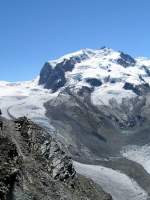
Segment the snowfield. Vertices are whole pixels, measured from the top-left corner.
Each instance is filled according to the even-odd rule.
[[[79,51],[66,55],[56,60],[50,61],[48,62],[54,69],[57,64],[70,59],[75,59],[77,58],[82,60],[80,62],[76,63],[72,71],[66,72],[65,76],[67,80],[66,86],[69,86],[75,90],[84,86],[91,86],[85,81],[90,78],[100,80],[103,84],[97,88],[96,86],[92,95],[92,101],[95,105],[99,105],[103,104],[108,105],[111,99],[115,99],[119,103],[121,103],[122,99],[127,97],[129,98],[133,98],[137,95],[131,90],[125,90],[123,87],[126,82],[134,85],[134,86],[146,83],[150,84],[150,60],[146,58],[140,58],[134,59],[136,64],[126,67],[118,63],[118,59],[121,59],[121,53],[108,48],[102,49],[83,49]]]
[[[76,162],[74,162],[74,164],[75,168],[78,173],[90,178],[95,182],[100,185],[104,188],[106,192],[111,194],[114,200],[147,200],[148,196],[144,190],[133,180],[131,179],[126,175],[122,173],[109,168],[103,167],[102,166],[90,165],[83,164]]]
[[[45,89],[43,89],[43,87],[38,85],[38,79],[40,78],[36,78],[36,79],[32,81],[20,82],[12,83],[1,81],[0,82],[0,107],[2,111],[4,117],[9,118],[7,119],[20,117],[22,116],[26,116],[38,123],[40,122],[41,123],[45,126],[47,126],[52,128],[49,122],[49,120],[45,115],[46,109],[45,111],[44,103],[46,102],[57,95],[57,93],[53,94],[51,94],[49,90]]]
[[[130,90],[124,90],[123,87],[124,84],[123,83],[119,83],[113,84],[107,83],[109,84],[105,84],[100,87],[101,88],[96,88],[94,91],[91,96],[91,100],[94,105],[108,105],[110,104],[110,100],[114,99],[118,102],[117,103],[121,104],[122,103],[122,99],[125,98],[133,98],[137,96],[137,95]]]

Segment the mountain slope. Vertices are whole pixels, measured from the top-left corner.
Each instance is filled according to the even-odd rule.
[[[89,199],[106,200],[111,200],[111,196],[106,194],[102,189],[91,181],[77,174],[76,173],[72,163],[71,158],[67,154],[64,147],[54,139],[43,129],[26,118],[20,118],[14,121],[9,121],[1,118],[1,125],[3,122],[3,127],[0,133],[0,156],[1,160],[0,165],[0,199],[3,200],[18,200],[22,199],[27,200],[31,199],[36,200],[40,199],[45,200],[52,199],[50,200],[57,199],[78,200],[80,199],[85,200]]]

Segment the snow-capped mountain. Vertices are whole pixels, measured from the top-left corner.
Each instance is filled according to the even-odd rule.
[[[103,48],[98,50],[86,49],[81,50],[71,54],[64,56],[57,60],[47,62],[41,71],[39,83],[44,85],[45,88],[50,89],[54,92],[63,87],[67,87],[72,88],[77,91],[84,86],[93,89],[92,96],[92,100],[94,104],[109,104],[109,101],[113,98],[121,103],[122,99],[128,97],[134,97],[141,94],[149,89],[150,79],[150,60],[142,58],[135,59],[128,55],[121,52],[117,52],[111,49]]]
[[[111,100],[115,100],[120,104],[124,98],[131,98],[135,97],[140,96],[145,92],[149,91],[150,79],[150,60],[142,57],[135,59],[128,55],[122,52],[118,52],[108,48],[95,49],[97,50],[89,49],[83,49],[79,51],[66,55],[62,57],[57,60],[48,61],[42,69],[39,77],[32,81],[21,82],[11,83],[4,81],[0,81],[0,90],[1,88],[0,96],[7,99],[8,96],[12,98],[11,101],[16,98],[20,100],[25,98],[30,97],[28,101],[33,103],[34,107],[38,104],[42,104],[48,100],[49,98],[57,96],[61,91],[67,88],[75,92],[79,92],[83,87],[91,89],[91,99],[93,104],[98,105],[107,105],[111,104]],[[5,105],[10,104],[5,102]],[[37,105],[37,108],[42,106]]]
[[[111,179],[107,193],[111,187],[114,199],[119,200],[130,187],[132,183],[128,177],[132,178],[139,186],[135,187],[135,183],[133,184],[131,193],[136,196],[128,195],[129,199],[146,199],[144,191],[150,194],[150,188],[146,186],[150,184],[149,166],[148,165],[150,136],[149,137],[150,125],[150,60],[142,57],[138,58],[134,58],[125,53],[106,48],[99,49],[84,49],[64,56],[56,60],[46,62],[41,71],[39,77],[32,81],[12,83],[0,81],[0,107],[4,116],[8,118],[16,118],[24,115],[36,122],[47,128],[51,134],[55,134],[68,148],[74,160],[88,164],[95,164],[104,166],[98,168],[93,165],[91,176],[97,181],[97,177],[93,174],[97,173],[101,176],[103,170],[110,170],[106,168],[112,168],[109,172],[106,179],[99,181],[104,187]],[[112,186],[111,183],[118,185],[120,184],[120,188],[124,188],[124,177],[127,181],[128,187],[120,193],[116,192]],[[115,172],[112,169],[126,174],[127,178],[121,175],[122,179],[113,181]],[[85,172],[79,164],[75,164],[79,171],[89,176],[89,167],[87,166]],[[136,188],[141,186],[142,198]],[[143,177],[142,180],[138,177]],[[115,195],[119,196],[116,199]]]
[[[47,119],[45,116],[46,108],[42,105],[51,99],[54,99],[61,94],[65,94],[64,91],[69,90],[77,95],[86,91],[88,91],[90,100],[93,105],[98,106],[114,107],[115,104],[120,110],[120,106],[131,100],[130,105],[130,109],[134,109],[132,104],[136,104],[137,99],[141,98],[144,104],[143,94],[145,94],[149,91],[150,77],[150,60],[141,57],[136,59],[124,53],[107,48],[102,48],[100,49],[84,49],[64,56],[56,60],[46,62],[40,73],[39,77],[32,81],[12,83],[0,81],[0,97],[1,108],[5,116],[10,115],[10,109],[12,114],[12,115],[16,117],[24,115],[28,116],[34,120],[42,121],[46,123]],[[124,119],[125,123],[128,121]]]

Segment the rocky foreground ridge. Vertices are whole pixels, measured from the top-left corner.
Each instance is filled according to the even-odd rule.
[[[54,200],[52,199],[59,200],[94,200],[112,200],[111,196],[105,193],[100,187],[96,185],[90,180],[76,173],[72,163],[71,157],[66,153],[66,149],[47,132],[43,129],[31,121],[24,117],[13,121],[8,120],[1,118],[0,122],[0,200]]]

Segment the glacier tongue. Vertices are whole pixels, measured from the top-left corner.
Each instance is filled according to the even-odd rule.
[[[15,118],[25,116],[31,119],[36,122],[43,124],[46,127],[53,129],[48,118],[47,118],[45,114],[46,110],[45,111],[44,103],[53,98],[57,96],[57,93],[53,94],[51,94],[49,90],[45,89],[43,89],[43,87],[38,85],[38,80],[39,78],[34,79],[36,80],[30,81],[12,83],[1,81],[0,82],[0,107],[2,111],[3,116],[9,119],[11,118]]]
[[[113,170],[109,168],[104,167],[95,165],[89,165],[83,164],[76,162],[74,162],[75,168],[77,171],[79,173],[92,179],[98,184],[100,184],[105,190],[107,192],[111,194],[114,200],[147,200],[148,196],[146,192],[133,180],[131,179],[126,175],[120,172]]]
[[[148,144],[147,144],[143,146],[131,145],[129,145],[123,148],[122,151],[122,155],[126,158],[133,161],[139,163],[150,175],[150,145]]]

